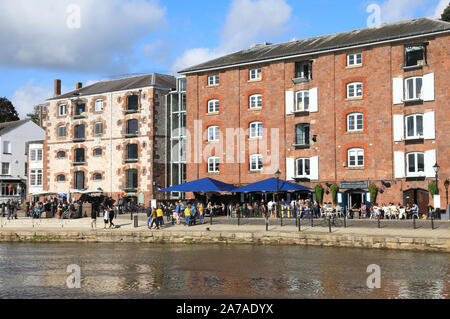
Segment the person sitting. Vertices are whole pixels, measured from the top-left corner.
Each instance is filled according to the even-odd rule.
[[[417,217],[415,218],[420,218],[419,215],[419,208],[417,204],[415,202],[411,210],[413,216]]]

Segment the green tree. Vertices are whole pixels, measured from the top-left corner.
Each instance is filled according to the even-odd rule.
[[[450,2],[449,4],[442,14],[441,19],[441,20],[445,21],[450,22]]]
[[[41,125],[40,121],[40,117],[42,105],[36,105],[35,107],[34,105],[33,112],[26,115],[28,116],[26,117],[31,118],[31,119],[34,123],[40,126]]]
[[[18,114],[13,105],[7,98],[3,97],[4,98],[0,98],[0,123],[15,121],[21,120],[20,119],[18,115]]]

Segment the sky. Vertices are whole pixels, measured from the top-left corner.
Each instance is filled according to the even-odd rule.
[[[174,75],[185,67],[192,66],[229,53],[248,48],[253,44],[264,42],[276,43],[368,27],[375,24],[392,22],[421,17],[439,18],[450,0],[348,0],[344,1],[328,0],[194,0],[188,1],[170,0],[0,0],[0,94],[12,101],[21,118],[25,118],[35,105],[43,103],[53,95],[53,84],[55,79],[62,79],[62,93],[74,91],[76,82],[82,82],[84,86],[100,81],[129,75],[155,72]]]

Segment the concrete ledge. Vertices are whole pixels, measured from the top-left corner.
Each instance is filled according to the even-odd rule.
[[[69,231],[35,231],[0,231],[0,242],[48,243],[52,242],[75,243],[145,243],[206,244],[210,243],[237,244],[287,245],[338,247],[411,250],[443,252],[450,252],[450,238],[410,238],[349,234],[313,234],[276,232],[272,233],[260,232],[197,232],[193,231],[185,232],[138,232],[124,231],[114,232],[92,231],[81,232]]]

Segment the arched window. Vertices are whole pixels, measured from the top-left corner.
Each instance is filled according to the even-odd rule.
[[[414,114],[405,117],[406,123],[406,135],[407,139],[422,138],[423,138],[424,134],[423,119],[423,114]]]
[[[102,155],[102,149],[100,148],[96,148],[98,149],[94,149],[93,154],[93,156],[97,157],[101,157]]]
[[[363,113],[352,113],[348,115],[347,116],[347,130],[348,132],[363,131],[364,127]]]
[[[365,160],[364,155],[364,149],[357,148],[353,148],[348,150],[348,166],[351,167],[364,167]]]
[[[80,140],[86,139],[85,138],[85,124],[75,125],[75,129],[74,133],[75,139]]]
[[[422,98],[422,94],[423,78],[421,77],[410,77],[405,80],[405,100],[418,100]]]
[[[253,154],[251,155],[250,156],[250,171],[261,171],[263,168],[263,158],[261,154]]]
[[[297,177],[302,178],[309,178],[310,174],[310,159],[308,158],[300,158],[296,160],[296,173]]]
[[[215,141],[219,141],[220,135],[220,130],[219,126],[212,126],[208,128],[208,141],[210,142]]]
[[[249,134],[250,138],[262,138],[263,134],[263,126],[262,122],[252,122],[251,124],[250,122],[250,126],[249,130],[250,130]]]
[[[421,152],[415,152],[411,153],[407,153],[407,176],[409,177],[413,177],[424,176],[425,174],[425,154]]]
[[[347,98],[353,98],[362,97],[363,95],[363,83],[361,82],[355,82],[347,84]]]
[[[79,149],[75,149],[74,163],[77,164],[84,164],[85,162],[85,150],[82,148],[77,148]]]
[[[93,176],[93,180],[96,181],[101,181],[103,178],[102,174],[99,173],[95,173]]]
[[[66,152],[62,151],[61,151],[57,153],[57,158],[60,159],[64,159],[66,156]]]
[[[208,113],[218,113],[220,109],[220,104],[219,100],[215,99],[213,100],[209,100],[208,103]]]
[[[78,190],[82,190],[85,189],[84,180],[84,172],[82,171],[79,171],[75,172],[74,184],[74,188]]]
[[[262,95],[260,94],[254,94],[249,97],[249,108],[252,109],[257,109],[262,108]]]
[[[138,159],[138,144],[128,144],[126,150],[126,160],[129,161],[137,161]]]
[[[57,182],[65,182],[66,178],[65,175],[61,175],[63,174],[57,176]]]

